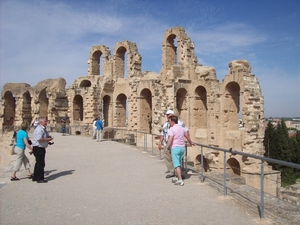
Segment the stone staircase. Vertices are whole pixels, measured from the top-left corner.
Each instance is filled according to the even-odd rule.
[[[300,180],[299,178],[296,182],[296,184],[292,185],[286,187],[281,190],[281,198],[286,201],[292,204],[296,205],[300,205]]]

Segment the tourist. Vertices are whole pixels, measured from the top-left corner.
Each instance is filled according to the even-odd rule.
[[[178,185],[183,186],[184,184],[182,177],[181,166],[181,161],[182,161],[185,149],[185,143],[184,138],[185,136],[190,144],[190,145],[194,145],[187,134],[187,130],[183,127],[178,124],[178,117],[173,115],[171,115],[167,118],[169,119],[170,128],[168,132],[168,140],[166,148],[171,150],[171,151],[173,166],[175,169],[177,176],[177,178],[173,178],[172,181],[175,185]]]
[[[160,138],[158,146],[158,150],[162,150],[164,146],[163,156],[164,154],[164,159],[168,172],[168,173],[166,176],[166,178],[170,178],[175,176],[175,171],[173,165],[171,154],[170,150],[166,148],[166,147],[168,140],[168,132],[170,128],[170,124],[168,120],[168,116],[175,115],[175,114],[173,110],[167,110],[167,111],[165,114],[167,118],[167,121],[163,124],[163,128],[161,134],[160,133]],[[188,129],[183,122],[179,118],[178,120],[178,125],[183,127],[185,130],[189,138],[190,136]]]
[[[29,143],[28,141],[29,141],[27,130],[28,128],[28,124],[27,122],[23,122],[21,125],[21,129],[16,133],[16,142],[14,148],[14,152],[16,155],[16,159],[11,178],[11,181],[19,181],[20,179],[16,177],[16,173],[21,167],[22,163],[23,163],[27,173],[28,178],[30,179],[32,178],[32,174],[30,171],[30,166],[29,161],[26,155],[25,156],[25,152],[26,146],[29,150],[29,153],[32,153],[32,148]]]
[[[97,142],[101,142],[102,141],[102,137],[103,123],[98,116],[96,123],[95,122],[96,128],[96,132]]]
[[[66,123],[65,119],[61,119],[61,128],[62,136],[65,136],[66,134]]]
[[[44,179],[44,175],[45,161],[46,148],[48,147],[48,143],[53,140],[53,139],[49,134],[46,129],[47,123],[48,121],[46,117],[41,117],[39,120],[39,124],[34,131],[33,142],[33,153],[35,157],[36,161],[34,169],[34,175],[33,173],[32,181],[37,181],[37,183],[47,183],[47,180]]]
[[[31,125],[35,128],[34,129],[38,126],[39,122],[38,118],[36,117],[31,121]]]
[[[96,125],[97,118],[95,118],[92,125],[93,132],[92,137],[92,139],[96,139],[97,126]]]

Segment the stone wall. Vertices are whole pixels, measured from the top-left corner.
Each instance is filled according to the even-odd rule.
[[[141,71],[142,57],[139,53],[136,44],[129,41],[117,42],[112,55],[109,48],[104,45],[92,46],[88,61],[88,75],[77,78],[71,86],[65,89],[65,80],[61,78],[42,81],[32,88],[27,84],[5,84],[2,93],[2,105],[0,109],[0,124],[2,128],[19,124],[26,117],[28,121],[35,116],[48,115],[52,127],[58,122],[60,117],[68,118],[71,125],[91,125],[95,117],[100,117],[104,119],[105,126],[114,127],[126,127],[131,130],[137,130],[159,135],[162,125],[166,121],[165,112],[169,109],[174,109],[188,127],[193,141],[204,144],[241,151],[262,156],[264,152],[263,141],[264,102],[258,80],[251,72],[251,66],[247,60],[232,60],[228,66],[228,73],[221,82],[217,79],[216,70],[212,67],[204,66],[198,62],[194,52],[195,46],[182,27],[175,27],[166,31],[162,44],[162,67],[159,74],[149,71]],[[259,161],[233,156],[228,162],[228,168],[235,172],[236,164],[239,168],[239,175],[259,172]],[[223,154],[205,150],[205,160],[209,169],[222,169],[223,164],[218,162]],[[188,148],[188,157],[190,162],[198,165],[200,152],[198,148]],[[31,105],[31,116],[28,110]]]

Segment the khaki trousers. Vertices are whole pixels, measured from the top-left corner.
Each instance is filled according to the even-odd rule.
[[[172,158],[170,150],[163,149],[165,150],[163,150],[164,156],[164,160],[170,175],[174,175],[175,173],[174,167],[173,165]]]

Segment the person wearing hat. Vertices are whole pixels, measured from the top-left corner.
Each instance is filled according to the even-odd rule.
[[[170,128],[170,124],[168,118],[170,116],[175,114],[173,110],[167,110],[165,114],[167,119],[167,120],[163,125],[162,131],[160,135],[159,143],[158,144],[158,149],[161,151],[164,147],[163,156],[164,154],[164,159],[168,172],[168,173],[166,176],[166,178],[170,178],[175,177],[175,170],[173,165],[171,153],[170,149],[168,149],[166,148],[168,140],[168,132]],[[179,119],[178,120],[178,125],[184,128],[187,135],[190,140],[190,136],[188,128],[185,126],[184,122]]]

